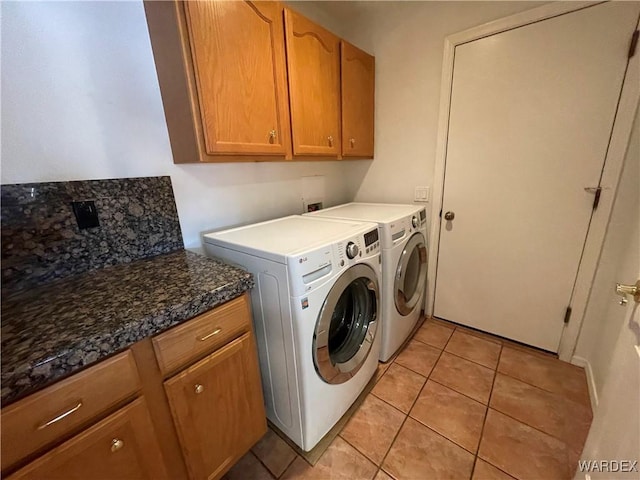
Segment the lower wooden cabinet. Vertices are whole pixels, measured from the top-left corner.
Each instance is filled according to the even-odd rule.
[[[13,474],[8,479],[63,479],[67,480],[106,479],[168,479],[161,456],[155,434],[144,398],[139,398],[83,432],[45,454]]]
[[[248,293],[156,336],[139,341],[127,350],[2,409],[0,426],[2,449],[2,478],[19,479],[112,480],[155,479],[218,479],[266,433],[266,419]]]
[[[255,345],[252,333],[248,332],[187,369],[165,381],[165,388],[180,440],[190,476],[195,479],[211,479],[220,477],[266,433],[266,421]]]

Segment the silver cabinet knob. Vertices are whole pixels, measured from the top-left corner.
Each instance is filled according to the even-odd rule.
[[[115,452],[123,448],[124,446],[124,441],[120,439],[116,438],[114,438],[111,443],[111,452]]]
[[[327,137],[328,142],[330,147],[334,146],[333,145],[333,138],[331,135]]]
[[[445,220],[450,221],[452,221],[455,217],[455,213],[451,211],[447,211],[444,216]]]
[[[204,390],[204,386],[200,384],[196,384],[194,387],[194,390],[196,394],[201,394]]]
[[[353,148],[355,147],[355,138],[350,138],[349,143],[350,141],[350,147]]]

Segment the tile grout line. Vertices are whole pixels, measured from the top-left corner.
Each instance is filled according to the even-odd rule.
[[[553,391],[534,384],[520,378],[514,376],[507,373],[496,370],[496,372],[502,375],[510,378],[525,384],[536,389],[553,395],[561,398],[569,402],[586,408],[591,410],[591,406],[583,403],[574,399],[568,397],[560,392]]]
[[[300,456],[300,458],[303,458],[294,451],[295,455],[293,458],[287,465],[283,470],[279,477],[274,477],[278,480],[282,478],[286,472]]]
[[[254,453],[252,449],[250,449],[247,453],[252,455],[258,462],[259,464],[263,466],[271,478],[275,479],[276,480],[280,478],[281,477],[276,477],[262,460]],[[286,471],[286,469],[282,472]],[[297,458],[297,453],[296,456]]]
[[[528,346],[516,344],[517,345],[506,344],[507,339],[503,341],[496,338],[500,343],[496,343],[483,337],[474,335],[463,330],[460,330],[460,332],[488,342],[493,343],[501,347],[499,359],[494,371],[503,375],[505,375],[546,392],[558,395],[580,405],[590,406],[566,396],[561,393],[546,389],[522,379],[505,373],[498,370],[501,355],[504,348],[508,348],[524,354],[547,360],[562,362],[562,361],[550,355],[547,355],[541,352],[533,351],[527,351]],[[475,361],[461,356],[455,353],[447,351],[448,353],[482,366],[486,368],[490,368]],[[460,326],[456,324],[454,331],[461,329],[470,328],[468,327]]]
[[[497,370],[497,365],[496,363],[496,368],[489,367],[476,361],[470,359],[462,356],[453,352],[445,350],[442,350],[448,354],[467,361],[479,366],[495,371]]]
[[[491,391],[489,397],[487,401],[487,407],[483,421],[482,427],[480,432],[480,436],[476,453],[474,460],[471,475],[471,479],[475,471],[476,466],[479,455],[480,449],[482,442],[488,414],[490,408],[491,398],[493,394],[495,383],[496,378],[498,373],[497,369],[500,362],[501,357],[504,346],[505,345],[501,345],[498,360],[492,381]]]
[[[410,414],[413,408],[418,400],[432,373],[435,368],[435,366],[440,359],[444,350],[443,348],[439,354],[434,365],[429,374],[426,378],[421,388],[413,402],[400,427],[396,433],[380,463],[380,468],[381,470],[383,465],[405,424],[408,418],[410,418]],[[386,470],[382,470],[390,476],[395,479],[395,477],[387,472]]]
[[[451,390],[460,395],[464,396],[464,397],[487,407],[489,406],[488,403],[483,403],[483,402],[464,393],[459,391],[455,388],[451,386],[445,384],[441,382],[431,378],[429,378],[429,381],[431,381],[441,386]],[[494,373],[496,372],[495,370]],[[488,399],[487,402],[489,401]]]
[[[459,354],[446,350],[446,347],[449,343],[453,335],[453,332],[457,331],[457,328],[454,328],[452,333],[443,348],[429,344],[419,339],[415,338],[410,339],[419,342],[424,345],[447,352],[447,353],[468,361],[486,368],[491,369],[491,368],[474,360],[464,357]],[[461,333],[474,337],[476,339],[482,340],[492,344],[500,347],[501,350],[504,345],[502,343],[498,343],[476,336],[461,331]],[[495,367],[497,368],[497,363]],[[497,369],[492,369],[495,371]]]
[[[590,408],[590,406],[578,401],[568,397],[568,396],[564,395],[560,392],[553,391],[534,384],[520,378],[514,376],[507,373],[496,370],[496,372],[502,375],[521,382],[527,385],[548,393],[555,395],[574,403],[585,407]]]
[[[389,402],[373,393],[373,387],[369,393],[369,395],[374,395],[374,397],[397,411],[406,417],[405,418],[396,433],[387,451],[378,465],[362,451],[342,436],[342,433],[347,426],[348,422],[344,425],[342,429],[337,435],[344,441],[353,448],[376,467],[376,471],[372,479],[382,470],[382,464],[395,439],[408,415],[403,412],[395,406],[389,403]],[[395,362],[399,354],[395,354],[388,362],[383,364],[388,365],[382,375],[378,378],[374,384],[374,386],[381,381],[384,376],[386,375],[390,368]],[[358,412],[356,410],[352,416]],[[420,374],[423,378],[425,376]],[[413,372],[413,370],[407,369],[409,370]],[[403,365],[397,364],[401,366]]]
[[[491,409],[507,417],[512,420],[528,427],[536,431],[552,438],[564,444],[568,448],[573,450],[567,442],[548,432],[546,432],[540,429],[510,415],[494,407],[489,406],[488,409]]]

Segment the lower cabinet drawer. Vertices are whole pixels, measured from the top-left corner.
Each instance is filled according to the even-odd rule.
[[[249,331],[251,327],[251,316],[248,299],[246,294],[198,316],[153,338],[152,341],[161,372],[165,375],[176,371],[180,368],[238,337],[243,333]]]
[[[43,449],[48,445],[55,443],[68,436],[133,396],[140,388],[140,382],[134,359],[130,351],[125,351],[21,400],[2,409],[1,416],[1,454],[2,472],[30,455]]]
[[[121,480],[140,479],[167,479],[167,475],[144,398],[139,398],[105,419],[52,450],[11,475],[8,479],[56,479],[75,480],[98,479]]]

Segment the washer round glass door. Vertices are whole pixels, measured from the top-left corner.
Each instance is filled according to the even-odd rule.
[[[404,249],[400,257],[395,277],[394,290],[395,303],[397,310],[401,315],[405,316],[411,313],[417,305],[425,288],[427,261],[427,255],[426,242],[422,233],[417,232],[413,235],[406,244]]]
[[[366,360],[375,338],[377,327],[379,289],[376,274],[372,268],[362,263],[351,267],[340,276],[330,290],[319,314],[314,334],[313,345],[314,364],[317,372],[325,382],[333,384],[344,383],[357,373]]]

